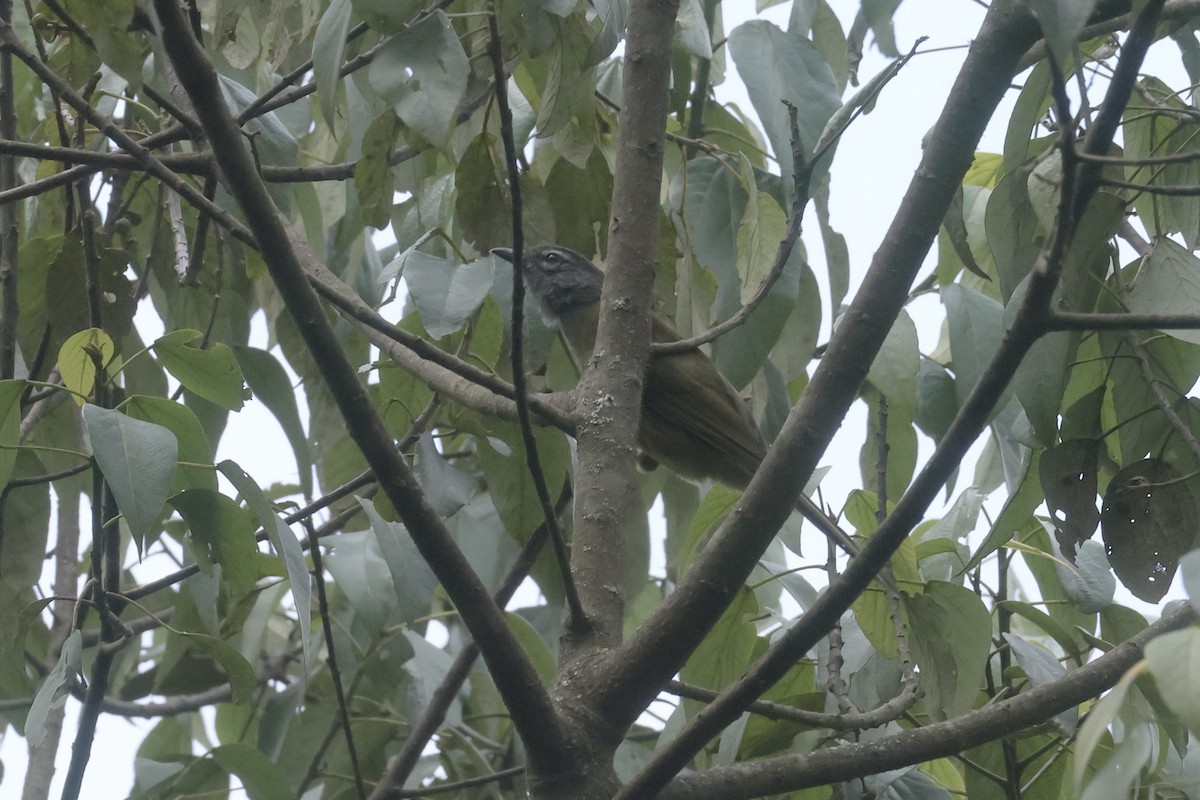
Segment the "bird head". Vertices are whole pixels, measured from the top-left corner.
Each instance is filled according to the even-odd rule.
[[[554,245],[546,245],[527,249],[523,252],[523,270],[530,292],[536,297],[547,321],[558,322],[564,316],[599,302],[604,275],[586,256],[570,248]],[[491,253],[509,262],[513,263],[513,251],[508,248],[494,248]]]

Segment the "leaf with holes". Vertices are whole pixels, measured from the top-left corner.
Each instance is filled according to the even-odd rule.
[[[1161,459],[1149,458],[1124,467],[1114,476],[1105,495],[1101,519],[1102,532],[1110,563],[1122,583],[1137,597],[1148,602],[1158,602],[1166,593],[1175,574],[1180,556],[1189,549],[1196,531],[1197,521],[1191,493],[1175,468]]]
[[[1096,508],[1098,441],[1093,439],[1076,439],[1066,441],[1045,450],[1039,463],[1039,478],[1055,528],[1055,536],[1064,556],[1074,564],[1077,546],[1091,537],[1100,521],[1100,515]]]
[[[383,99],[391,104],[397,116],[409,127],[435,146],[443,144],[449,135],[458,105],[466,90],[470,69],[468,60],[458,36],[446,15],[440,9],[423,20],[400,32],[381,46],[369,70],[370,83]]]

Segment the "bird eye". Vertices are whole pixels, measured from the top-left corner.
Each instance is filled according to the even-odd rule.
[[[556,252],[550,251],[545,256],[545,260],[549,263],[556,263],[561,260],[561,256]]]

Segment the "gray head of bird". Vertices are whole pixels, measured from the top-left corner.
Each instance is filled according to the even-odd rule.
[[[603,272],[584,255],[570,248],[556,245],[544,245],[523,250],[524,275],[530,291],[537,299],[544,315],[549,322],[559,322],[564,315],[599,302],[604,276]],[[510,248],[494,248],[491,253],[511,263],[515,256]]]

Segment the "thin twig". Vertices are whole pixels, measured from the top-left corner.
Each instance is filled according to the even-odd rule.
[[[349,759],[359,800],[365,800],[366,792],[352,730],[350,713],[336,656],[336,650],[326,592],[321,547],[310,519],[306,519],[304,524],[309,533],[310,551],[313,561],[313,571],[317,592],[319,612],[326,644],[326,659],[334,687],[339,717],[345,740]]]
[[[0,209],[0,379],[12,379],[15,375],[19,305],[17,290],[19,244],[20,240],[19,209],[13,205]],[[15,139],[17,134],[13,64],[12,55],[6,51],[0,51],[0,138]],[[0,159],[0,193],[20,184],[15,156],[3,155]],[[11,27],[13,9],[12,0],[3,0],[0,4],[0,24]]]
[[[765,300],[782,274],[801,233],[804,210],[809,200],[810,182],[812,174],[812,162],[806,158],[799,132],[796,107],[787,103],[791,130],[793,169],[793,195],[792,208],[784,238],[780,243],[771,269],[761,282],[754,296],[737,310],[732,316],[700,335],[674,342],[657,342],[651,345],[651,352],[655,354],[676,353],[689,351],[716,339],[725,333],[745,323],[752,312]]]
[[[488,20],[490,38],[489,51],[493,68],[493,86],[500,118],[501,136],[504,146],[511,198],[513,253],[511,356],[513,383],[517,413],[527,464],[549,534],[562,582],[568,610],[567,626],[571,631],[582,632],[588,627],[587,616],[580,599],[570,567],[570,556],[557,518],[541,464],[529,412],[524,360],[524,308],[525,288],[523,272],[523,221],[518,154],[514,138],[511,109],[508,102],[499,28],[494,8],[489,8]]]

